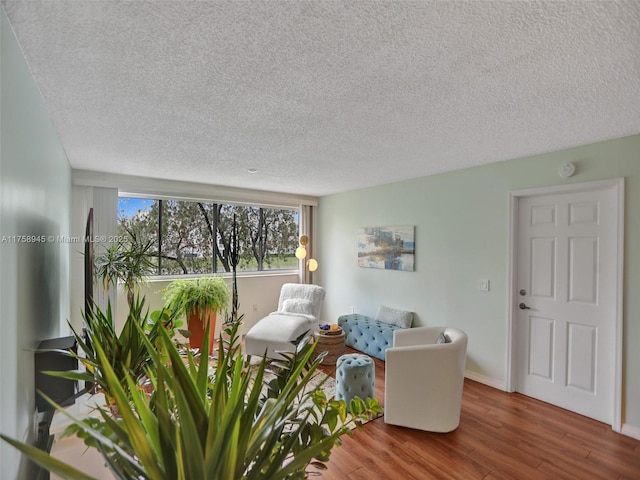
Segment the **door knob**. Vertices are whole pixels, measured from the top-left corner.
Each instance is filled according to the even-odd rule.
[[[528,307],[525,303],[520,303],[519,305],[519,309],[523,310],[530,309],[532,308]]]

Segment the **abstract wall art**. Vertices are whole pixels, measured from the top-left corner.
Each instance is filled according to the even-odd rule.
[[[390,227],[367,227],[359,229],[358,236],[358,263],[360,267],[410,271],[414,271],[415,241],[415,226],[392,226]]]

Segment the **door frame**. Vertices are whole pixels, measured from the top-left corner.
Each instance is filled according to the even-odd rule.
[[[518,213],[519,202],[522,198],[548,195],[613,189],[617,197],[616,265],[617,273],[615,293],[615,345],[614,390],[614,407],[612,429],[617,432],[621,432],[622,424],[622,382],[623,348],[623,278],[624,256],[624,178],[617,179],[515,190],[509,193],[509,214],[508,283],[509,287],[507,321],[507,352],[506,391],[515,392],[517,369],[516,332],[515,323],[518,317],[517,306],[518,302],[517,291],[517,254],[519,218]]]

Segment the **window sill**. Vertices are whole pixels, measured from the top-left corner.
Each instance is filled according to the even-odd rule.
[[[150,283],[165,282],[180,279],[193,279],[212,276],[220,276],[224,278],[232,278],[232,272],[222,272],[224,273],[212,274],[208,273],[196,274],[174,275],[164,275],[160,276],[156,275],[150,276],[145,283]],[[286,276],[298,275],[299,273],[298,269],[290,269],[284,270],[271,270],[247,272],[237,272],[237,277],[241,278]]]

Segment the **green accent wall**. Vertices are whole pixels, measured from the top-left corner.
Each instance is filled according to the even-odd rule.
[[[0,245],[0,320],[2,327],[0,338],[0,432],[16,438],[29,441],[33,438],[35,425],[34,349],[42,339],[68,335],[66,324],[69,314],[69,245],[54,240],[59,235],[69,236],[71,193],[71,168],[41,95],[21,52],[4,12],[0,8],[0,97],[1,101],[0,134],[0,235],[4,240]],[[22,461],[19,452],[5,442],[0,442],[1,477],[9,479],[35,478],[26,461]],[[15,236],[45,237],[43,241],[25,243],[14,240]]]
[[[640,352],[634,345],[640,337],[640,297],[637,292],[640,279],[640,135],[585,146],[473,168],[323,197],[319,203],[316,227],[316,252],[320,265],[315,280],[327,289],[324,319],[335,322],[339,315],[352,312],[374,315],[381,304],[417,312],[417,325],[447,325],[460,327],[469,334],[468,370],[497,386],[506,385],[507,365],[509,289],[509,194],[514,190],[625,177],[625,208],[623,425],[640,435]],[[360,268],[357,264],[357,230],[364,226],[416,225],[415,272],[408,272]],[[573,162],[577,169],[573,177],[563,181],[558,175],[558,167],[567,162]],[[478,279],[490,279],[490,292],[478,291]]]

